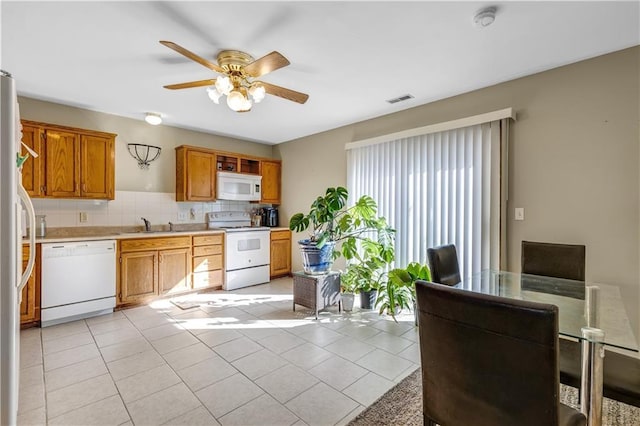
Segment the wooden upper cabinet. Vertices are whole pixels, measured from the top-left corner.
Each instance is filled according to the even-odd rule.
[[[81,157],[80,164],[81,168],[80,173],[81,178],[80,189],[82,196],[86,198],[114,199],[114,140],[110,138],[88,135],[81,135],[80,144],[80,151]]]
[[[45,166],[46,174],[45,193],[47,196],[63,198],[74,198],[80,196],[80,173],[79,138],[78,134],[48,129],[45,132]]]
[[[30,197],[40,197],[44,195],[44,166],[42,144],[44,136],[43,131],[40,127],[27,125],[23,125],[22,132],[22,142],[39,155],[35,159],[30,153],[27,160],[23,163],[22,170],[22,184]],[[22,146],[21,155],[25,156],[29,152]]]
[[[262,161],[261,167],[262,171],[262,197],[261,202],[275,204],[280,204],[281,200],[280,187],[281,189],[281,163],[278,161]]]
[[[176,201],[214,201],[216,196],[216,157],[214,153],[206,150],[200,150],[183,147],[178,147],[176,150]]]
[[[281,200],[281,161],[213,150],[194,146],[183,145],[176,148],[176,201],[216,201],[216,175],[219,171],[258,175],[262,176],[262,196],[261,203],[280,204]]]
[[[31,197],[115,199],[115,134],[28,121],[23,119],[23,142],[36,151],[40,156],[34,160],[28,159],[22,170],[23,185]]]

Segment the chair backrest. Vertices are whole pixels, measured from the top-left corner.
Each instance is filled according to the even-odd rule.
[[[554,305],[522,301],[472,292],[424,281],[417,281],[416,286],[419,315],[419,329],[423,384],[423,407],[425,419],[444,425],[504,426],[509,425],[558,425],[559,393],[558,352],[558,308]]]
[[[562,278],[580,281],[585,281],[585,265],[586,249],[584,245],[561,244],[540,242],[522,241],[521,254],[521,271],[522,273]]]
[[[431,275],[432,281],[438,283],[452,286],[458,284],[461,280],[458,260],[456,248],[454,244],[449,244],[427,249],[427,254]]]

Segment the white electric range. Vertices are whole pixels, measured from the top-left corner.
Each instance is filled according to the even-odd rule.
[[[231,290],[268,282],[270,278],[270,227],[251,227],[251,216],[248,212],[232,211],[207,213],[207,220],[209,229],[220,228],[225,230],[225,267],[226,277],[223,284],[223,290]]]

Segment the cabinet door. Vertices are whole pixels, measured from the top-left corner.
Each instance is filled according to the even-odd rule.
[[[194,201],[214,201],[216,194],[216,177],[215,154],[206,152],[188,151],[186,162],[187,200]]]
[[[80,172],[81,182],[80,186],[81,196],[85,198],[110,199],[114,199],[114,147],[113,138],[109,138],[90,135],[81,135],[80,140]]]
[[[160,294],[177,293],[190,290],[191,274],[191,248],[183,248],[181,249],[163,250],[159,251],[159,270],[158,274],[159,280],[159,288]]]
[[[80,196],[79,173],[79,138],[77,134],[54,130],[47,129],[45,132],[45,169],[46,177],[45,194],[52,197],[69,198]]]
[[[120,303],[126,303],[136,302],[141,299],[158,294],[158,251],[140,251],[142,252],[121,253],[121,282]]]
[[[272,240],[271,243],[270,277],[289,275],[291,271],[291,240],[289,239]]]
[[[22,134],[22,142],[39,155],[36,159],[29,154],[29,158],[25,162],[22,167],[22,184],[30,197],[41,197],[45,194],[43,193],[44,185],[44,153],[42,147],[42,142],[44,135],[42,128],[28,125],[23,125]],[[29,152],[22,146],[21,156]]]
[[[29,323],[36,320],[36,308],[35,310],[36,302],[36,268],[34,267],[33,271],[27,283],[22,291],[22,300],[20,306],[20,323]],[[25,270],[28,262],[29,252],[29,248],[24,245],[23,252],[22,270]]]
[[[262,172],[262,197],[261,202],[275,204],[280,204],[281,168],[281,163],[279,162],[263,161],[261,166]]]

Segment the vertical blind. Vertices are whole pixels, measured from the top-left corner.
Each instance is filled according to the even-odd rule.
[[[347,184],[351,200],[356,200],[363,195],[369,195],[377,202],[379,215],[386,217],[390,225],[396,229],[396,267],[403,267],[413,260],[425,264],[427,248],[451,243],[456,245],[462,277],[486,268],[499,268],[500,211],[500,122],[492,122],[441,132],[409,137],[371,145],[352,148],[347,151]]]

